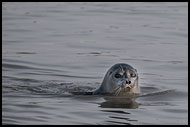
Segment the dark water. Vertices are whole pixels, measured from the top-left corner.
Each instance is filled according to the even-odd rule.
[[[188,124],[188,39],[188,4],[183,2],[173,3],[30,3],[2,3],[2,74],[2,123],[5,124],[128,124],[173,124],[175,125]],[[136,68],[139,74],[141,91],[145,95],[136,99],[131,99],[103,96],[97,96],[71,95],[68,91],[89,91],[99,87],[107,70],[113,65],[121,62],[128,63]]]

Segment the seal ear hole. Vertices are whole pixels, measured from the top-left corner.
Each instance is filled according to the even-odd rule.
[[[111,75],[113,73],[111,72],[108,74]]]

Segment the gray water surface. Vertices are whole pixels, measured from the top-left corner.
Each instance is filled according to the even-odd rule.
[[[154,3],[142,2],[122,3],[100,3],[96,2],[74,3],[67,2],[67,3],[38,3],[33,2],[19,3],[10,3],[4,2],[2,5],[2,124],[97,124],[95,125],[106,124],[132,125],[141,124],[171,124],[175,125],[188,124],[188,37],[188,2]],[[90,91],[99,87],[107,70],[113,65],[120,62],[129,64],[136,68],[139,74],[139,84],[143,95],[149,95],[134,99],[120,98],[107,96],[73,95],[68,92],[73,91]]]

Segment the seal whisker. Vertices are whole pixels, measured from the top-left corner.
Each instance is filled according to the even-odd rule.
[[[119,89],[118,88],[114,95],[117,96],[118,94]]]
[[[124,71],[121,65],[118,66],[120,67],[122,72]]]
[[[121,90],[121,87],[117,88],[116,93],[115,91],[115,96],[118,96]]]
[[[116,95],[116,97],[119,90],[120,87],[119,87],[114,90],[114,92],[115,90],[114,95]]]

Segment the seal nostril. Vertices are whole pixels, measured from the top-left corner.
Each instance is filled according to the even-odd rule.
[[[131,84],[131,81],[128,81],[127,79],[126,84]]]

